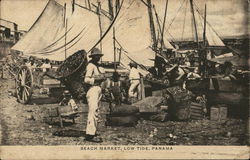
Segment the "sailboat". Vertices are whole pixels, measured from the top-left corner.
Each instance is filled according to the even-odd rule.
[[[241,58],[235,55],[233,51],[229,52],[225,52],[228,48],[221,39],[218,34],[209,22],[207,21],[206,6],[205,7],[205,13],[206,14],[202,15],[198,7],[193,0],[184,0],[182,4],[183,5],[189,6],[189,10],[186,8],[184,12],[188,12],[191,19],[191,23],[193,30],[190,32],[193,33],[195,41],[195,46],[191,49],[186,50],[176,48],[177,54],[183,54],[193,52],[197,54],[197,60],[200,64],[199,63],[199,68],[205,65],[209,62],[213,62],[219,64],[224,64],[225,61],[230,61],[237,67],[243,63]],[[191,80],[191,88],[197,89],[200,93],[207,94],[210,101],[215,103],[236,104],[242,104],[243,101],[246,102],[247,88],[248,88],[246,83],[240,83],[241,79],[238,81],[232,81],[228,79],[223,78],[223,76],[215,76],[206,74],[206,69],[210,69],[206,67],[203,71],[202,78],[194,81]],[[173,37],[169,29],[171,25],[174,21],[175,17],[170,21],[170,24],[165,31],[165,35],[168,35],[168,38]],[[185,13],[184,20],[184,24],[183,28],[182,37],[185,32],[184,30],[188,23],[185,18],[187,13]],[[211,83],[211,79],[217,80],[217,86],[213,86],[216,84]],[[163,26],[161,19],[159,17],[155,17],[160,21],[158,26]],[[200,36],[200,33],[203,33],[203,36]],[[244,62],[245,66],[248,63]],[[161,37],[163,39],[167,37]],[[177,12],[181,10],[180,8]],[[171,43],[174,44],[175,42]],[[197,25],[200,24],[200,26]]]

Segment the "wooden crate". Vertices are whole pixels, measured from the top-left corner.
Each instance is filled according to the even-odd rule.
[[[228,119],[227,118],[227,106],[225,105],[215,105],[217,106],[212,106],[210,112],[210,120],[219,121]]]
[[[63,127],[63,122],[62,118],[66,118],[74,120],[73,121],[74,124],[75,122],[75,118],[79,116],[77,115],[81,112],[74,112],[71,107],[72,106],[68,106],[69,105],[65,106],[59,106],[55,108],[49,108],[47,111],[48,116],[51,118],[52,121],[52,118],[59,118],[60,122],[60,126]]]
[[[54,108],[49,108],[47,111],[48,116],[51,117],[58,117],[59,116],[59,112],[58,107]]]
[[[205,107],[201,104],[193,102],[191,102],[190,105],[190,118],[192,119],[199,120],[204,118],[203,107]]]

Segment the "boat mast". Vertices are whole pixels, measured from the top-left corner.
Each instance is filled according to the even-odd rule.
[[[207,21],[206,23],[207,10],[206,3],[205,5],[204,20],[204,24],[203,39],[203,44],[204,46],[202,52],[203,50],[203,52],[201,56],[202,56],[203,66],[204,64],[204,70],[202,74],[204,76],[206,76],[207,68],[208,70],[207,65],[207,57],[206,42],[206,25]]]
[[[148,11],[149,17],[150,26],[152,41],[153,39],[153,43],[152,47],[155,52],[157,47],[156,41],[156,38],[155,29],[153,17],[152,10],[151,0],[147,0]]]
[[[205,3],[205,7],[204,20],[204,25],[203,38],[203,42],[205,48],[206,46],[206,16],[207,12],[206,14],[207,10],[206,12],[207,7]]]
[[[75,9],[75,0],[73,0],[72,3],[72,15]]]
[[[100,35],[100,39],[102,36],[102,31],[101,18],[101,3],[99,0],[98,3],[97,11],[99,23]],[[100,49],[102,53],[102,40],[100,43]]]
[[[67,39],[67,24],[66,11],[66,3],[64,3],[64,22],[65,32],[65,36],[64,38],[65,42],[64,47],[65,57],[65,61],[67,57],[66,49],[67,51],[66,47]]]
[[[115,30],[115,26],[113,26],[113,47],[114,61],[114,72],[118,71],[117,70],[116,61],[116,46],[115,42],[116,44]],[[110,21],[111,19],[111,23],[112,22],[114,18],[114,13],[113,0],[108,0],[109,12],[109,13],[111,17]],[[115,11],[115,17],[117,14],[117,10]],[[117,5],[118,1],[116,4],[116,7],[117,7]],[[117,8],[115,8],[117,9],[119,8]]]
[[[164,39],[163,41],[164,37],[164,33],[165,25],[167,10],[168,0],[166,0],[165,10],[164,17],[163,25],[162,29],[161,38],[161,43],[160,54],[162,52],[163,48],[163,43]]]
[[[111,21],[112,21],[114,16],[113,7],[113,1],[112,0],[108,0],[109,13],[111,17]]]
[[[117,70],[116,61],[116,47],[115,42],[116,44],[115,31],[115,27],[113,27],[113,45],[114,49],[113,47],[114,51],[113,50],[114,54],[114,72],[118,71]]]
[[[193,0],[190,0],[191,12],[192,12],[193,20],[195,31],[195,36],[197,44],[198,50],[199,48],[199,43],[198,34],[196,22],[194,11],[193,4]]]

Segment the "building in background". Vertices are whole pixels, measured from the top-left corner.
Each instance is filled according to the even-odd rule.
[[[0,59],[1,59],[7,55],[11,53],[11,48],[20,38],[21,37],[25,34],[25,31],[19,31],[18,29],[18,25],[15,23],[7,20],[1,19],[0,20]]]

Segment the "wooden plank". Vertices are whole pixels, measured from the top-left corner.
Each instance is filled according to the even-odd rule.
[[[141,80],[141,99],[145,99],[145,89],[144,82],[143,78],[139,79]]]

